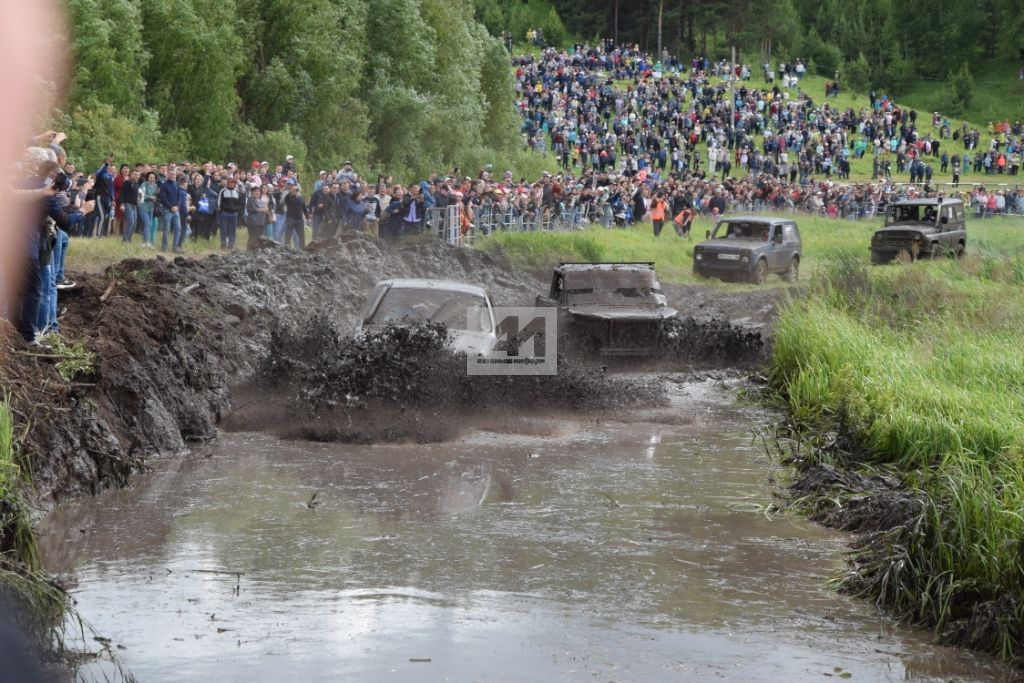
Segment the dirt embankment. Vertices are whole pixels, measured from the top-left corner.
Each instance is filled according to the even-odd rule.
[[[370,289],[379,280],[390,276],[456,279],[484,285],[497,305],[528,305],[547,284],[521,274],[488,253],[428,241],[391,246],[358,234],[298,252],[267,243],[254,252],[216,255],[200,260],[126,260],[99,274],[78,274],[79,287],[61,298],[68,312],[61,318],[64,338],[81,342],[96,355],[92,368],[67,380],[58,374],[53,360],[24,352],[9,327],[2,328],[10,353],[0,369],[0,382],[9,387],[17,421],[28,428],[25,446],[37,492],[43,502],[95,491],[104,486],[123,483],[152,457],[183,450],[188,442],[214,438],[218,424],[249,396],[233,395],[233,388],[247,384],[270,352],[301,359],[304,372],[317,372],[328,381],[315,385],[304,374],[305,392],[320,391],[334,400],[330,387],[345,370],[350,331]],[[708,307],[672,302],[684,313],[700,316],[679,323],[672,362],[693,363],[705,355],[718,367],[734,356],[748,364],[765,353],[760,337],[709,319]],[[567,374],[559,387],[580,405],[595,405],[593,396],[610,391],[607,378],[582,371]],[[259,424],[295,420],[286,405],[272,404]],[[336,423],[320,420],[303,435],[314,438],[330,436]],[[367,432],[360,438],[402,438],[410,433],[390,428]],[[315,320],[329,321],[329,334],[319,339],[314,335]],[[635,387],[628,394],[654,401],[648,389]],[[527,395],[542,396],[552,388],[536,384]],[[378,424],[387,420],[387,415],[374,415]]]

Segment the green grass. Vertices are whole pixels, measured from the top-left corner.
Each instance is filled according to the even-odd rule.
[[[649,222],[625,229],[592,227],[582,231],[541,233],[501,233],[478,239],[473,245],[484,250],[501,250],[520,268],[533,272],[547,272],[559,261],[654,261],[661,281],[669,283],[717,282],[696,278],[692,273],[692,248],[713,225],[709,219],[699,218],[695,221],[691,241],[678,238],[669,226],[658,239],[654,237]],[[868,247],[872,233],[882,224],[878,221],[850,221],[795,215],[804,244],[804,259],[801,267],[803,279],[811,278],[836,257],[848,253],[867,265],[869,259]],[[969,251],[989,255],[1003,253],[1024,254],[1024,218],[1009,217],[971,222],[968,228]],[[749,285],[720,285],[741,289]]]
[[[958,122],[962,120],[974,122],[984,134],[988,123],[1008,119],[1011,123],[1024,118],[1024,82],[1017,77],[1020,63],[1012,60],[973,61],[970,65],[975,84],[972,93],[972,102],[961,118],[953,119]],[[921,111],[928,112],[936,111],[943,112],[946,107],[946,79],[922,79],[917,80],[901,99]]]
[[[100,272],[110,265],[127,258],[150,259],[159,254],[170,260],[177,256],[170,251],[162,252],[159,248],[159,236],[157,240],[158,247],[154,249],[143,247],[137,238],[130,244],[124,243],[120,237],[111,236],[98,238],[71,238],[67,258],[67,270],[77,272]],[[219,242],[217,237],[209,241],[186,241],[183,247],[186,253],[181,256],[192,258],[199,258],[214,253],[219,253]],[[244,250],[248,241],[246,229],[240,229],[238,232],[236,249]]]
[[[926,503],[921,518],[859,546],[845,586],[887,606],[906,619],[934,626],[940,632],[952,626],[960,628],[958,641],[1013,661],[1024,657],[1024,608],[1018,598],[1024,591],[1024,359],[1019,347],[1024,334],[1024,253],[1018,247],[999,255],[989,242],[961,262],[949,261],[870,269],[861,258],[842,258],[823,270],[808,295],[790,302],[777,320],[771,377],[798,422],[822,431],[840,425],[857,443],[864,466],[895,468]],[[965,620],[984,604],[995,616],[962,629]]]

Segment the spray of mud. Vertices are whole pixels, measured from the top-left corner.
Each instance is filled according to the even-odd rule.
[[[430,442],[452,438],[469,426],[503,417],[571,412],[617,412],[663,406],[668,399],[661,379],[608,374],[604,369],[567,356],[560,356],[558,374],[537,376],[484,376],[467,374],[465,354],[450,352],[448,331],[441,325],[389,327],[356,339],[343,333],[325,316],[316,316],[303,326],[282,325],[273,331],[268,354],[258,366],[255,380],[246,393],[254,398],[247,408],[237,411],[227,422],[228,428],[269,429],[282,435],[306,439],[357,442],[408,440]]]

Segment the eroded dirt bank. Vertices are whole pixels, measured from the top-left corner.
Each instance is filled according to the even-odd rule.
[[[65,339],[82,342],[96,355],[92,369],[67,380],[58,375],[53,360],[25,353],[6,328],[8,353],[0,381],[11,389],[16,419],[28,428],[25,445],[40,502],[50,502],[124,483],[132,473],[145,468],[150,457],[183,450],[188,442],[214,439],[218,425],[238,406],[231,389],[248,383],[274,345],[309,334],[313,318],[329,321],[333,336],[343,345],[370,288],[383,277],[431,277],[464,280],[484,285],[497,305],[528,305],[547,284],[514,271],[499,258],[479,251],[429,242],[391,246],[357,234],[298,252],[267,243],[255,252],[211,256],[201,260],[125,260],[101,274],[77,276],[81,287],[61,299],[67,310],[61,321]],[[673,363],[700,363],[705,356],[717,366],[729,364],[732,354],[745,364],[756,364],[765,352],[758,333],[714,320],[717,312],[702,296],[701,305],[671,302],[690,318],[683,319]],[[778,293],[769,289],[751,300],[748,316],[765,322]],[[591,397],[608,388],[606,378],[577,379],[573,390]],[[337,347],[313,347],[303,358],[308,363],[336,361]],[[323,437],[324,421],[304,436]],[[737,318],[735,306],[725,313]],[[638,389],[636,395],[652,398]]]

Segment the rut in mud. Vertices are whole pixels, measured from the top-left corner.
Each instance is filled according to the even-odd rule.
[[[308,397],[332,398],[310,377],[315,368],[332,374],[332,381],[356,368],[345,364],[349,333],[368,293],[376,281],[388,277],[423,277],[461,280],[483,285],[496,305],[529,305],[545,285],[514,270],[499,256],[431,241],[389,245],[359,234],[312,245],[301,253],[265,241],[254,252],[213,255],[201,260],[126,260],[97,275],[78,275],[80,287],[61,299],[68,309],[61,321],[64,337],[82,343],[96,355],[93,368],[66,381],[57,374],[50,360],[20,351],[11,329],[4,328],[10,355],[0,371],[0,381],[12,388],[12,403],[18,423],[28,426],[24,447],[41,501],[94,492],[109,484],[122,484],[155,454],[182,451],[188,442],[214,439],[219,425],[245,397],[231,390],[249,382],[268,355],[302,356],[304,371],[285,382],[291,388],[299,378]],[[509,387],[496,380],[472,388],[456,377],[453,359],[428,365],[442,374],[420,375],[423,387],[451,380],[463,382],[458,391],[495,396],[489,405],[499,408],[524,399],[584,408],[600,406],[608,398],[657,403],[657,393],[642,386],[624,385],[591,369],[568,370],[555,384]],[[693,363],[705,357],[715,364],[756,363],[765,351],[760,335],[716,320],[714,312],[702,307],[697,317],[679,321],[672,363]],[[421,437],[415,424],[432,422],[432,415],[421,406],[399,405],[390,414],[377,413],[371,423],[380,426],[352,437],[360,440],[445,437],[446,427]],[[319,419],[302,425],[308,438],[343,438],[332,420]],[[320,355],[302,352],[301,337],[318,349]],[[294,420],[281,410],[270,417],[279,422]],[[395,398],[383,384],[379,398]],[[322,405],[308,414],[322,419]]]

